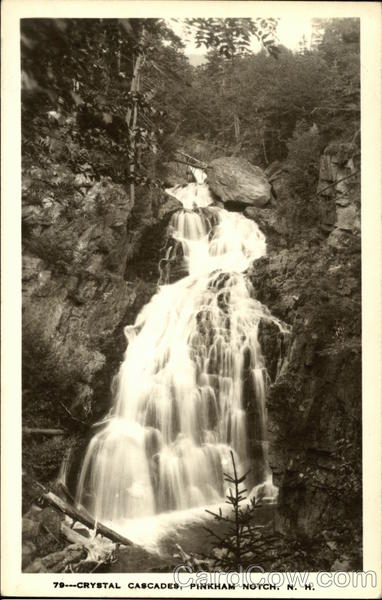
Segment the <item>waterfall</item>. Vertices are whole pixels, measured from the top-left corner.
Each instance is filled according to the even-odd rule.
[[[239,213],[229,212],[216,206],[199,171],[197,182],[167,190],[182,202],[184,208],[173,215],[169,227],[172,236],[182,248],[187,275],[174,283],[161,285],[158,292],[142,310],[133,325],[125,328],[128,345],[119,373],[110,415],[102,422],[88,445],[78,483],[76,500],[98,519],[118,525],[125,520],[222,502],[226,492],[223,473],[231,470],[231,449],[240,473],[251,470],[250,485],[265,485],[269,495],[273,493],[266,449],[266,397],[267,374],[258,338],[258,327],[261,320],[273,321],[283,331],[283,325],[257,300],[245,272],[252,262],[266,253],[265,237],[256,224]],[[254,408],[257,443],[262,449],[256,462],[251,455],[247,411],[250,403]]]

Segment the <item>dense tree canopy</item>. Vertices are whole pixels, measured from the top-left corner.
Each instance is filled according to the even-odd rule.
[[[322,137],[322,144],[337,136],[353,137],[359,127],[359,44],[357,40],[358,21],[346,19],[332,25],[332,21],[320,25],[324,30],[320,39],[312,49],[304,49],[296,54],[283,47],[277,61],[266,55],[264,51],[254,55],[234,56],[234,64],[216,51],[209,51],[207,63],[195,69],[193,91],[188,96],[187,118],[184,127],[187,133],[197,132],[201,135],[232,147],[240,141],[240,151],[244,149],[256,163],[266,164],[276,159],[285,158],[296,127],[303,120],[309,128],[315,124]],[[240,136],[235,129],[234,113],[240,124]]]

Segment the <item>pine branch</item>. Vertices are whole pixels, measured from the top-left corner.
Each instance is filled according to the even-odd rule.
[[[224,479],[230,486],[227,493],[225,502],[231,506],[231,516],[223,516],[221,507],[218,514],[206,509],[218,522],[229,523],[228,531],[221,535],[204,526],[204,528],[216,543],[208,555],[209,560],[213,562],[214,566],[224,570],[234,568],[238,571],[243,565],[243,560],[249,561],[248,557],[254,554],[254,546],[258,552],[258,549],[267,546],[261,534],[266,525],[258,525],[254,523],[255,512],[259,506],[252,504],[242,509],[241,504],[246,497],[247,489],[241,487],[249,472],[239,476],[237,469],[233,452],[231,451],[233,474],[224,472]],[[223,552],[221,556],[218,551]]]
[[[234,523],[234,521],[228,517],[224,516],[220,514],[214,513],[214,512],[207,509],[204,511],[215,517],[217,520],[232,523]]]

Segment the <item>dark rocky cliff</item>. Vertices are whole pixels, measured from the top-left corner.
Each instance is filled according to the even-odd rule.
[[[255,220],[267,236],[268,254],[254,263],[249,273],[257,299],[267,306],[273,314],[290,326],[290,334],[283,337],[277,327],[264,323],[261,328],[261,341],[270,378],[267,403],[269,451],[274,480],[279,489],[279,527],[288,536],[303,540],[307,551],[315,547],[309,568],[361,568],[360,548],[362,531],[362,416],[361,337],[361,267],[359,153],[355,144],[337,141],[327,146],[320,159],[318,185],[308,198],[296,193],[287,162],[270,164],[267,174],[272,187],[272,198],[266,206],[236,207],[248,217]],[[248,426],[256,431],[256,424],[248,418]]]
[[[360,194],[359,183],[356,178],[342,179],[350,173],[336,168],[343,155],[345,164],[350,160],[349,149],[337,144],[326,150],[321,160],[321,177],[318,186],[318,192],[325,186],[326,197],[314,196],[304,205],[310,216],[302,227],[301,199],[296,199],[288,184],[288,174],[284,172],[278,182],[278,198],[273,209],[262,215],[264,226],[269,232],[269,255],[255,262],[251,274],[257,298],[269,307],[272,312],[291,326],[291,334],[281,341],[276,329],[262,326],[262,341],[271,380],[268,398],[268,413],[270,456],[276,484],[280,487],[280,513],[282,529],[307,540],[308,547],[318,545],[315,554],[317,568],[361,568],[360,548],[362,531],[362,438],[361,317],[361,259],[359,214]],[[341,211],[344,206],[352,206],[352,218],[344,222]],[[333,215],[330,225],[327,218],[328,211]]]
[[[54,187],[54,172],[31,167],[25,169],[23,181],[23,428],[56,428],[64,431],[63,435],[51,436],[24,434],[23,470],[24,480],[24,508],[28,507],[31,499],[38,491],[33,482],[52,484],[57,475],[65,451],[74,444],[82,445],[90,425],[106,413],[110,405],[110,384],[126,349],[122,327],[133,322],[140,309],[154,293],[159,276],[158,259],[164,240],[169,215],[175,204],[160,192],[141,192],[133,206],[124,186],[106,178],[100,182],[83,184],[68,168],[59,180],[65,179],[65,186]]]

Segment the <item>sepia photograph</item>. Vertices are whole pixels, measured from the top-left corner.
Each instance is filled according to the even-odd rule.
[[[361,202],[361,26],[360,16],[322,16],[318,6],[302,15],[257,11],[255,2],[245,16],[150,16],[70,16],[20,18],[20,49],[22,305],[21,372],[21,522],[20,565],[23,574],[57,574],[57,583],[66,575],[81,574],[82,591],[90,591],[111,574],[170,574],[177,591],[191,574],[238,573],[348,573],[364,571],[363,518],[362,258],[364,253]],[[235,589],[227,584],[210,584],[201,579],[193,591]],[[244,578],[245,591],[262,587]],[[263,589],[278,590],[271,578]]]

